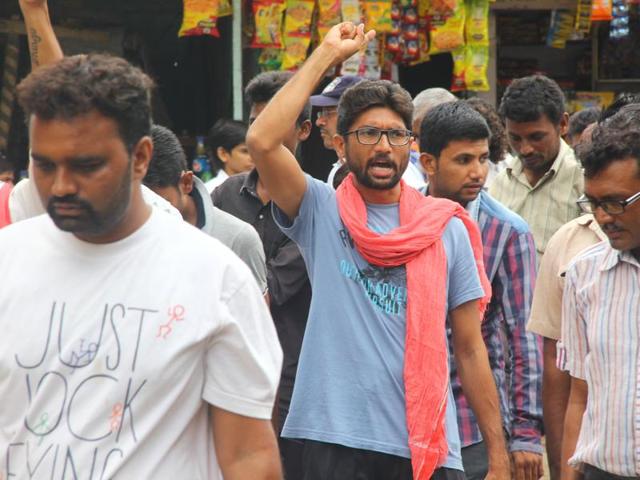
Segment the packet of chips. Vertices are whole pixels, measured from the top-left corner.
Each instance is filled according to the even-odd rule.
[[[287,3],[284,28],[284,50],[282,64],[282,69],[287,70],[296,68],[303,63],[306,58],[311,39],[311,22],[315,6],[315,0],[289,0]]]
[[[591,14],[591,22],[602,21],[608,21],[612,20],[613,16],[613,9],[612,0],[593,0]]]
[[[231,0],[219,0],[218,14],[218,18],[226,17],[227,16],[231,16],[233,13],[233,9],[232,5]]]
[[[217,19],[219,15],[219,5],[218,0],[183,0],[183,19],[181,27],[178,34],[179,37],[208,35],[216,37],[220,37],[217,27]]]
[[[318,0],[318,7],[317,30],[321,41],[330,29],[341,21],[341,15],[340,0]]]
[[[253,48],[282,48],[282,43],[281,29],[282,27],[282,18],[285,5],[282,0],[254,0],[252,5],[255,23],[255,29],[253,39],[250,45]]]
[[[429,8],[429,15],[437,15],[448,16],[452,14],[459,8],[463,7],[463,0],[430,0],[428,10]]]
[[[431,17],[430,42],[429,54],[433,54],[445,52],[449,52],[465,44],[464,39],[465,15],[465,8],[462,7],[455,10],[453,15],[448,17],[438,16]]]
[[[347,22],[348,21],[358,24],[363,21],[362,10],[361,12],[360,4],[358,0],[342,0],[341,5],[341,10],[343,21]]]
[[[456,49],[451,52],[453,63],[453,69],[451,91],[454,92],[458,92],[466,90],[465,75],[467,63],[466,54],[466,47],[463,46]]]
[[[580,34],[585,35],[589,34],[591,26],[591,22],[592,0],[578,0],[576,12],[575,24],[574,28],[576,32]]]
[[[468,0],[465,4],[467,9],[466,16],[466,44],[489,46],[489,0]]]
[[[489,62],[489,46],[482,46],[472,45],[466,47],[466,56],[465,79],[466,88],[470,91],[489,91],[490,88],[487,76],[487,70]]]
[[[551,18],[551,24],[547,36],[546,42],[548,46],[555,48],[565,48],[567,40],[569,39],[573,32],[574,22],[574,16],[571,11],[563,10],[553,10]]]
[[[392,4],[391,0],[362,0],[361,2],[362,10],[364,18],[365,30],[375,29],[376,32],[383,33],[391,32],[392,28]]]
[[[279,48],[266,48],[262,50],[258,59],[258,63],[260,66],[262,71],[276,71],[280,69],[282,62],[282,50]]]

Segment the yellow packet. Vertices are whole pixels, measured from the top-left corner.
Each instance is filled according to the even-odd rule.
[[[283,52],[281,70],[289,70],[294,69],[301,65],[305,61],[309,47],[310,39],[295,37],[290,37],[285,40],[286,43]]]
[[[429,11],[429,15],[440,15],[447,16],[451,14],[458,9],[463,7],[463,0],[430,0],[428,9]]]
[[[469,0],[466,4],[467,9],[466,16],[466,41],[467,45],[489,45],[489,0]]]
[[[463,46],[456,49],[451,52],[453,63],[453,69],[451,91],[453,92],[457,92],[466,90],[465,75],[467,63],[466,56],[466,47]]]
[[[487,71],[489,60],[489,46],[480,46],[472,45],[466,47],[466,58],[465,81],[467,90],[472,91],[489,91],[490,88],[487,76]]]
[[[252,6],[255,24],[255,29],[251,45],[252,48],[282,48],[282,43],[281,29],[282,23],[282,17],[285,6],[284,2],[280,1],[266,0],[254,0]]]
[[[331,28],[341,22],[341,15],[340,0],[318,0],[318,16],[317,25],[319,38],[321,41]]]
[[[392,2],[389,0],[362,0],[361,4],[364,18],[365,30],[375,29],[379,33],[386,33],[391,32],[392,28],[391,15]]]
[[[342,0],[341,6],[341,10],[343,21],[347,22],[348,21],[358,24],[362,22],[362,12],[360,6],[359,0]]]
[[[433,54],[445,52],[449,52],[464,45],[465,8],[457,8],[452,16],[446,17],[432,17],[430,36],[430,45],[429,54]]]
[[[311,39],[311,22],[315,6],[315,1],[311,0],[289,0],[287,3],[287,8],[285,16],[284,35],[284,49],[282,65],[282,69],[287,70],[296,68],[303,63],[306,58]]]
[[[231,0],[219,0],[218,18],[226,17],[227,16],[231,16],[233,13],[233,9],[232,5]]]
[[[183,0],[183,19],[181,27],[178,34],[179,37],[190,36],[210,35],[215,37],[219,37],[219,33],[217,27],[217,19],[219,15],[219,5],[218,0]]]

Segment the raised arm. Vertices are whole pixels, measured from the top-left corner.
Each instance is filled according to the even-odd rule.
[[[306,188],[306,184],[303,172],[294,156],[283,144],[288,129],[297,119],[317,85],[323,77],[327,70],[350,57],[375,36],[375,32],[371,31],[365,34],[363,25],[355,26],[350,22],[345,22],[333,27],[298,72],[273,98],[252,124],[247,135],[247,145],[257,168],[261,180],[272,199],[290,219],[296,218]]]
[[[19,4],[24,17],[25,25],[27,31],[32,70],[34,70],[43,65],[54,63],[63,58],[63,52],[53,30],[46,0],[20,0]]]

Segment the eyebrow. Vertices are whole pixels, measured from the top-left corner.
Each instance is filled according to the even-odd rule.
[[[97,155],[87,155],[83,156],[79,156],[68,159],[68,162],[74,165],[79,165],[104,162],[107,159],[103,156]],[[31,152],[31,158],[37,162],[44,163],[55,163],[53,160],[45,155],[42,155],[37,153]]]

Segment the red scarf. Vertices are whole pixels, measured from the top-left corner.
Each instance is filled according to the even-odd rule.
[[[479,303],[482,315],[491,296],[491,286],[484,270],[481,235],[477,225],[460,205],[448,200],[424,196],[401,181],[399,208],[400,226],[387,234],[381,235],[368,229],[366,205],[354,184],[353,174],[349,174],[337,191],[339,214],[355,243],[357,250],[369,264],[385,267],[406,265],[408,294],[404,366],[406,416],[414,480],[427,480],[447,458],[448,446],[445,429],[445,416],[449,381],[448,352],[445,332],[447,260],[441,237],[452,216],[460,218],[467,229],[485,296]]]

